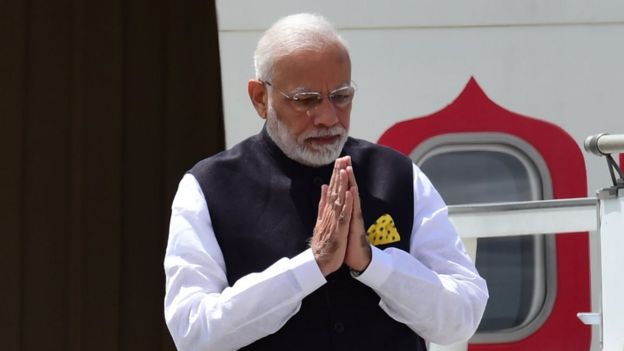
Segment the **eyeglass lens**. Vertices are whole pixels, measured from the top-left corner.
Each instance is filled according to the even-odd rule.
[[[297,93],[292,96],[291,100],[295,108],[300,111],[308,111],[314,109],[322,103],[323,95],[317,92],[300,92],[302,93]],[[342,109],[346,108],[353,100],[355,89],[350,86],[343,87],[331,92],[328,96],[328,98],[333,105],[337,108]]]

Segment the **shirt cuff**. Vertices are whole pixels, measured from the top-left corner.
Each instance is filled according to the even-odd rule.
[[[390,255],[374,246],[371,246],[372,256],[368,267],[359,276],[354,276],[354,278],[372,288],[378,288],[387,280],[393,269],[393,263]]]
[[[293,273],[305,296],[311,293],[326,283],[326,280],[321,271],[315,259],[311,249],[308,249],[289,260],[289,268]]]

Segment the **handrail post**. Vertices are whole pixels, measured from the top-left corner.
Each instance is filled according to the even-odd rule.
[[[624,350],[624,334],[621,330],[624,326],[624,277],[623,273],[624,261],[624,188],[614,187],[600,191],[598,195],[599,201],[599,219],[600,249],[602,281],[602,307],[601,336],[602,350],[610,351],[615,350],[620,351]]]

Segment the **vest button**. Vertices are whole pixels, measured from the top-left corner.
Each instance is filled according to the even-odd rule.
[[[340,322],[336,322],[335,324],[334,322],[334,331],[337,333],[343,333],[344,331],[344,324]]]
[[[319,176],[317,176],[313,178],[313,184],[318,187],[322,186],[324,182],[323,183],[323,178]]]

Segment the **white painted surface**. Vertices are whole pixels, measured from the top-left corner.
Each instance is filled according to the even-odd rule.
[[[433,0],[398,0],[378,1],[356,0],[326,1],[292,0],[266,0],[262,1],[242,0],[218,0],[217,4],[220,28],[227,31],[254,30],[265,28],[279,18],[296,12],[310,12],[323,14],[331,18],[338,28],[371,28],[474,26],[550,24],[557,23],[586,23],[622,21],[624,17],[624,3],[616,0],[534,0],[511,1],[491,0],[449,0],[445,1]]]
[[[223,92],[227,147],[259,131],[263,123],[252,108],[246,90],[247,81],[254,76],[252,55],[262,30],[281,15],[307,10],[322,13],[346,29],[341,32],[350,44],[353,66],[353,77],[359,87],[352,113],[352,135],[373,141],[396,122],[432,113],[448,105],[460,92],[470,77],[474,76],[492,100],[511,111],[556,123],[573,136],[581,150],[585,136],[600,132],[620,133],[624,131],[624,119],[621,103],[624,99],[624,46],[620,45],[624,32],[624,1],[453,1],[447,2],[400,1],[394,2],[370,1],[364,6],[353,1],[336,2],[316,1],[310,4],[299,1],[249,2],[227,0],[218,1]],[[585,156],[588,169],[596,169],[588,174],[588,189],[602,188],[608,180],[604,160]]]

